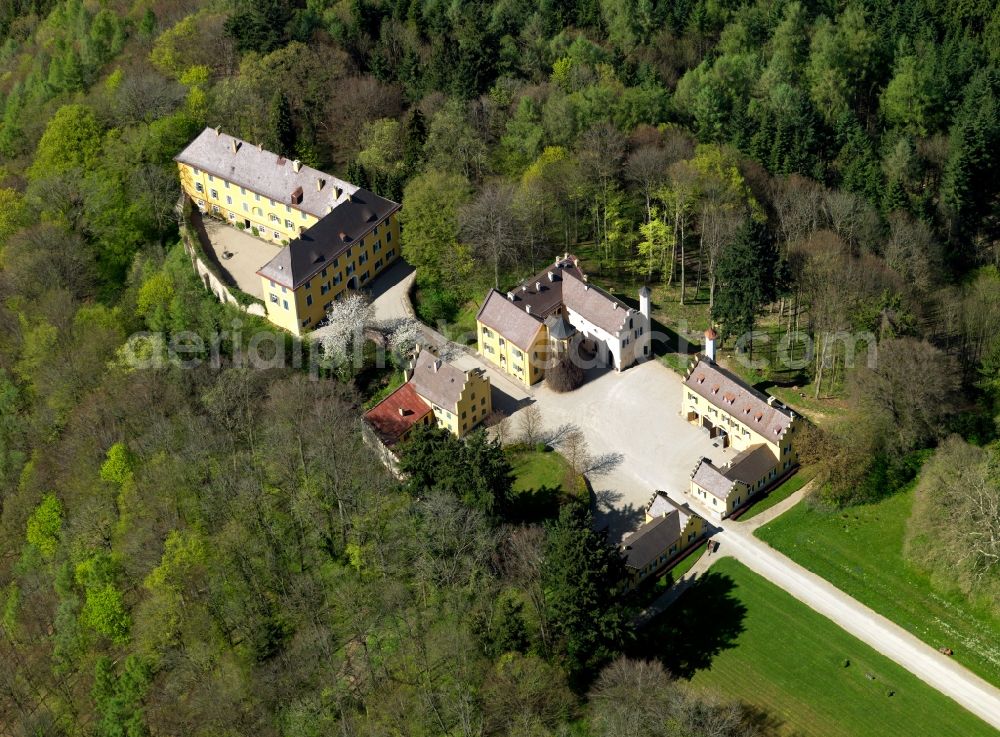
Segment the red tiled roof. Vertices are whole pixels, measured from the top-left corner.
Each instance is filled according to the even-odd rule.
[[[397,443],[403,435],[433,410],[417,393],[411,383],[406,382],[365,414],[364,418],[388,447]]]

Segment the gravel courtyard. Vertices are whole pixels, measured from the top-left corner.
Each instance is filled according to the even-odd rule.
[[[588,381],[578,390],[563,394],[554,393],[542,383],[532,390],[545,427],[550,433],[561,426],[578,428],[587,439],[591,455],[608,461],[606,470],[589,474],[597,499],[598,526],[608,526],[610,538],[615,541],[641,523],[645,504],[656,489],[664,489],[680,500],[696,462],[704,455],[719,464],[733,457],[733,451],[719,447],[701,430],[688,424],[681,414],[682,377],[654,359],[619,373],[611,371],[588,375]]]

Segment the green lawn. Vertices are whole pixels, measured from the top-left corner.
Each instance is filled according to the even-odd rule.
[[[515,477],[513,485],[514,499],[514,516],[527,520],[534,520],[556,515],[560,504],[575,495],[574,490],[566,488],[570,469],[568,464],[560,454],[552,450],[540,451],[533,449],[508,449],[508,456],[511,462]]]
[[[802,503],[756,532],[760,538],[877,612],[903,627],[933,647],[947,646],[953,648],[955,659],[991,683],[1000,685],[1000,620],[985,610],[974,607],[963,596],[947,594],[935,588],[928,577],[910,567],[902,557],[905,524],[911,510],[914,492],[910,488],[877,503],[831,513]]]
[[[754,504],[744,513],[738,516],[739,521],[748,520],[783,501],[799,490],[812,479],[815,473],[812,469],[799,469],[795,474]]]
[[[988,725],[886,658],[731,558],[721,559],[658,620],[651,624],[639,646],[643,656],[658,652],[669,669],[680,677],[690,678],[693,686],[736,698],[766,711],[761,721],[774,727],[773,734],[818,737],[911,737],[921,735],[976,737],[996,734]]]

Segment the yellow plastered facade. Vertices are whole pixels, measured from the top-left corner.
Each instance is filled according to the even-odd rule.
[[[472,431],[492,413],[492,401],[490,380],[484,371],[466,373],[466,381],[458,400],[453,407],[441,407],[422,395],[420,396],[431,405],[438,425],[460,438]]]
[[[393,212],[386,218],[375,223],[370,231],[347,250],[296,288],[260,276],[267,317],[271,322],[297,335],[302,335],[322,320],[330,306],[350,288],[362,288],[400,256],[398,212]],[[284,246],[318,221],[316,217],[291,205],[270,199],[218,176],[185,164],[178,164],[182,188],[195,204],[206,213],[279,246]]]
[[[495,330],[477,320],[478,352],[505,373],[527,386],[533,385],[544,377],[544,367],[548,355],[547,330],[543,324],[539,323],[539,329],[532,340],[531,348],[526,351],[516,346]]]

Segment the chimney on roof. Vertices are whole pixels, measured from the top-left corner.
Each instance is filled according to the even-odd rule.
[[[258,151],[263,151],[263,147],[262,143],[258,143],[257,145]]]
[[[346,232],[342,231],[339,234],[340,239],[345,242],[347,241],[347,236]]]
[[[521,287],[521,291],[524,292],[526,292],[528,288],[527,285],[522,285]]]
[[[333,204],[329,204],[327,207],[327,209],[328,213],[332,213],[334,210],[335,209]]]
[[[617,302],[613,302],[613,309],[616,310],[618,309],[618,304]]]
[[[540,292],[542,287],[542,283],[538,280],[535,284],[536,292]]]
[[[325,180],[321,178],[317,178],[316,181],[316,185],[317,191],[321,191],[323,188],[325,184]]]
[[[529,304],[525,306],[525,310],[527,314],[531,314],[532,311],[531,306],[530,304]]]
[[[704,354],[710,363],[714,363],[715,359],[716,349],[715,342],[718,336],[716,332],[710,327],[705,332],[705,345]]]
[[[404,417],[408,414],[408,410],[406,408],[400,407],[399,409],[398,407],[398,412],[399,416]]]
[[[436,359],[432,364],[434,373],[438,372],[440,368],[442,363],[440,359]]]
[[[509,291],[508,293],[507,291],[507,297],[510,301],[514,301],[515,297],[514,293]]]
[[[409,359],[403,369],[403,374],[404,382],[408,382],[412,378],[414,365],[414,361]]]
[[[554,282],[555,275],[553,271],[548,271],[547,275],[550,282]]]
[[[292,204],[301,204],[304,195],[303,188],[299,185],[291,194],[291,200]]]
[[[221,126],[216,126],[214,129],[216,135],[219,136],[221,135]]]
[[[573,263],[575,267],[578,267],[579,265],[579,259],[575,257],[574,256]]]
[[[293,170],[298,173],[301,169],[302,165],[300,161],[298,160],[293,160]]]
[[[231,141],[231,148],[233,153],[236,154],[240,148],[240,144],[237,139],[233,138]]]
[[[343,193],[343,189],[341,187],[337,186],[334,189],[335,199],[339,199]]]

